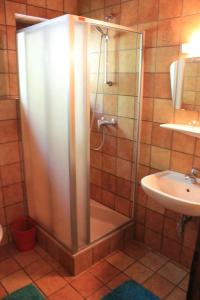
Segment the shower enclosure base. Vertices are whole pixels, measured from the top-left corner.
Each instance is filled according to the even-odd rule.
[[[90,237],[92,242],[111,232],[117,228],[118,228],[124,224],[131,220],[129,218],[102,204],[92,199],[90,201]]]
[[[108,234],[105,237],[101,238],[97,241],[93,242],[89,245],[80,250],[76,253],[71,252],[43,229],[39,226],[37,226],[38,232],[38,244],[43,248],[63,266],[67,271],[73,275],[76,275],[86,270],[90,267],[95,263],[112,252],[123,247],[125,242],[134,238],[135,221],[129,221],[128,223],[123,225],[119,228]]]

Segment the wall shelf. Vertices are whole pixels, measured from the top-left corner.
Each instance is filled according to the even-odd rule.
[[[198,138],[200,138],[200,126],[195,126],[183,124],[175,124],[169,123],[167,124],[161,124],[160,127],[172,130],[183,133],[184,134],[192,136]]]

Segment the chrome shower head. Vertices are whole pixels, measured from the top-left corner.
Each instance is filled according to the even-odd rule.
[[[95,29],[103,35],[105,35],[102,29],[100,28],[102,27],[96,26],[95,25]]]

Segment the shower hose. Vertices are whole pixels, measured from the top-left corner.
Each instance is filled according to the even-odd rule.
[[[93,109],[92,114],[90,129],[90,134],[91,134],[94,123],[95,113],[97,101],[98,89],[99,85],[100,73],[101,60],[102,52],[102,47],[103,35],[101,35],[100,44],[100,51],[99,55],[98,68],[97,79],[95,93]],[[99,145],[95,147],[91,147],[92,150],[97,151],[101,150],[104,144],[105,140],[105,129],[103,125],[102,130],[102,139]]]

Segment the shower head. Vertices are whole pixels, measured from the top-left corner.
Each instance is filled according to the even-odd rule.
[[[96,26],[95,25],[95,29],[103,35],[105,35],[102,29],[100,28],[102,27]]]

